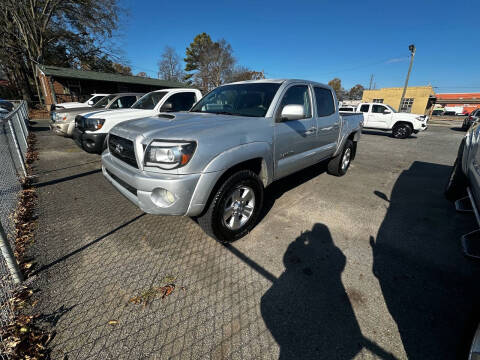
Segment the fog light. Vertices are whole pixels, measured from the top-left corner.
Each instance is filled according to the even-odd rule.
[[[151,196],[152,201],[158,206],[163,207],[169,206],[175,202],[175,198],[174,194],[165,189],[161,188],[157,188],[152,191]]]

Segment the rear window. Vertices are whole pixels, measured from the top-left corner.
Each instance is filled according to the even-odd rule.
[[[333,96],[330,90],[325,88],[315,87],[314,89],[316,101],[317,109],[317,116],[320,117],[331,115],[335,112],[335,106]]]

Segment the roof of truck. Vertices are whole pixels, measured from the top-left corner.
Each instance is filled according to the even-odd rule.
[[[226,85],[236,84],[255,83],[281,83],[279,84],[286,82],[290,83],[295,82],[304,82],[312,84],[320,85],[326,87],[330,87],[326,84],[325,84],[309,80],[299,79],[261,79],[259,80],[250,80],[242,81],[231,83]]]

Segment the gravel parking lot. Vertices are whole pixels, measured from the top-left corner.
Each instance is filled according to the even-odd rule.
[[[143,214],[111,186],[101,175],[99,157],[81,152],[72,140],[55,136],[48,131],[46,121],[38,121],[36,128],[40,160],[36,164],[39,222],[36,240],[30,251],[36,260],[33,282],[39,302],[36,308],[56,333],[51,345],[53,359],[334,359],[368,358],[457,359],[465,351],[479,298],[480,265],[464,257],[461,252],[460,235],[477,228],[473,216],[458,214],[444,198],[442,192],[463,133],[445,126],[432,126],[426,131],[405,140],[397,140],[384,133],[365,132],[359,144],[357,157],[346,176],[338,178],[327,175],[322,164],[306,170],[275,183],[267,191],[267,210],[260,224],[245,238],[225,246],[211,239],[189,218],[155,216]],[[132,297],[151,293],[150,289],[173,282],[175,291],[163,300],[158,296],[146,306],[129,302]]]

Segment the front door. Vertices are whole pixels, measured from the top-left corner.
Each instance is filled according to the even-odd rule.
[[[314,163],[315,161],[314,157],[315,153],[317,128],[316,127],[316,121],[312,113],[312,95],[308,85],[292,85],[284,92],[282,100],[275,116],[276,121],[275,126],[275,159],[276,167],[275,178],[277,179],[290,174]],[[304,117],[297,120],[285,120],[281,118],[281,113],[285,105],[302,105],[304,108]]]
[[[378,104],[372,104],[371,111],[369,115],[369,126],[380,129],[387,129],[391,119],[392,115],[390,111],[386,106]],[[386,114],[385,111],[389,111]]]

